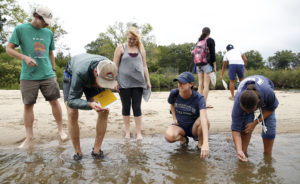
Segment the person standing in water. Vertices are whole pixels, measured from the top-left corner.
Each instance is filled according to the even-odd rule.
[[[63,85],[64,99],[68,114],[68,127],[70,136],[76,153],[73,157],[74,160],[81,160],[83,155],[80,144],[80,131],[78,123],[79,109],[86,110],[95,110],[98,115],[96,127],[96,135],[94,145],[91,154],[96,159],[105,157],[101,149],[102,143],[106,132],[109,109],[101,107],[97,101],[95,101],[93,97],[105,90],[104,88],[114,88],[117,84],[116,80],[117,70],[115,63],[102,56],[85,53],[79,55],[73,56],[69,62],[67,63],[63,78]],[[85,94],[86,100],[80,98]]]
[[[237,91],[232,112],[232,123],[231,127],[232,131],[232,135],[236,150],[237,154],[237,158],[242,161],[247,162],[248,160],[247,155],[246,157],[247,150],[251,137],[253,131],[258,124],[262,124],[262,131],[261,135],[264,146],[264,153],[268,155],[272,155],[272,149],[276,134],[276,125],[275,110],[278,106],[279,103],[275,95],[274,90],[274,85],[272,81],[265,77],[260,75],[253,75],[255,76],[250,76],[244,79],[240,84]],[[259,116],[255,119],[254,111],[259,110]]]
[[[127,33],[127,43],[118,46],[115,51],[114,56],[114,61],[118,68],[118,75],[117,77],[118,85],[115,90],[119,91],[120,97],[122,104],[122,111],[123,119],[125,126],[125,138],[130,138],[130,110],[132,106],[133,111],[134,119],[136,126],[137,140],[143,139],[142,132],[141,133],[142,119],[141,102],[144,88],[151,88],[150,78],[146,61],[146,53],[143,45],[140,39],[140,35],[138,29],[134,27],[130,27]]]
[[[60,90],[56,78],[55,60],[53,51],[55,48],[53,34],[47,27],[52,24],[52,13],[50,9],[44,6],[39,6],[35,8],[33,15],[33,20],[29,23],[27,23],[16,26],[9,40],[6,50],[8,54],[18,59],[22,60],[22,65],[20,79],[20,88],[24,105],[24,122],[26,130],[26,137],[22,144],[18,147],[24,147],[30,142],[33,137],[34,108],[39,90],[40,90],[46,101],[49,101],[52,109],[52,113],[57,123],[59,135],[62,140],[66,140],[67,136],[63,130],[62,115],[61,107],[58,101],[60,97]],[[21,49],[21,53],[15,50],[19,45]]]

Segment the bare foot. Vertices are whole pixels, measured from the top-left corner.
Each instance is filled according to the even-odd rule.
[[[125,137],[126,139],[130,139],[130,133],[128,134],[126,133]]]
[[[213,108],[213,106],[211,105],[207,105],[206,108]]]
[[[18,148],[23,148],[28,145],[29,145],[30,141],[31,143],[32,138],[26,138],[22,143],[19,147],[18,145]]]
[[[67,135],[63,130],[59,132],[60,137],[62,141],[65,141],[67,139]]]
[[[144,137],[140,134],[137,135],[137,140],[142,140],[143,138]]]

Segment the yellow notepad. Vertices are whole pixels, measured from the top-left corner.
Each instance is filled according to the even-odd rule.
[[[112,92],[110,89],[106,89],[106,90],[93,97],[95,101],[99,102],[101,107],[106,108],[108,108],[115,104],[117,102],[117,98],[116,97]]]

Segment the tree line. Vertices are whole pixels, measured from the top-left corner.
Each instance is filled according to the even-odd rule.
[[[87,53],[102,55],[112,60],[115,48],[119,44],[126,43],[126,31],[131,25],[139,28],[141,34],[141,38],[147,53],[147,62],[153,87],[162,88],[171,88],[175,86],[172,80],[176,75],[184,71],[192,71],[193,67],[193,61],[191,51],[194,47],[195,43],[190,43],[163,45],[157,45],[155,42],[155,37],[152,33],[153,27],[149,24],[140,24],[133,22],[124,23],[122,22],[118,22],[108,27],[106,31],[99,33],[98,37],[85,46]],[[5,49],[5,45],[13,27],[17,24],[23,23],[31,20],[32,15],[27,13],[19,6],[15,0],[0,0],[0,84],[0,88],[11,89],[19,89],[19,80],[21,65],[20,61],[6,54]],[[283,50],[275,52],[273,56],[268,57],[265,61],[259,51],[255,50],[250,50],[244,53],[248,60],[246,76],[251,73],[263,74],[269,77],[275,73],[288,73],[285,75],[281,75],[287,77],[286,81],[287,85],[278,84],[277,87],[294,88],[300,88],[300,53],[295,53],[289,50]],[[56,53],[56,60],[57,78],[61,87],[63,71],[66,64],[71,58],[70,54],[65,54],[68,49],[65,45],[55,46],[60,49]],[[57,18],[54,25],[50,28],[54,34],[54,37],[56,42],[67,33],[59,23]],[[216,54],[217,69],[220,70],[222,66],[222,62],[225,52],[218,51]],[[217,89],[221,88],[221,84],[217,83]],[[297,79],[294,81],[290,81],[293,77]],[[294,73],[290,71],[295,70]],[[292,77],[289,75],[296,75]]]

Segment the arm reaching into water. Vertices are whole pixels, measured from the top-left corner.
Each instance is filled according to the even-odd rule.
[[[236,150],[238,159],[244,162],[247,162],[248,160],[248,159],[245,155],[242,149],[242,142],[241,133],[236,131],[232,131],[232,135]]]
[[[200,112],[200,120],[202,133],[200,132],[198,132],[198,139],[200,140],[202,139],[203,144],[201,145],[201,149],[200,158],[205,158],[209,156],[209,151],[208,134],[209,124],[207,116],[206,109],[201,109]]]

